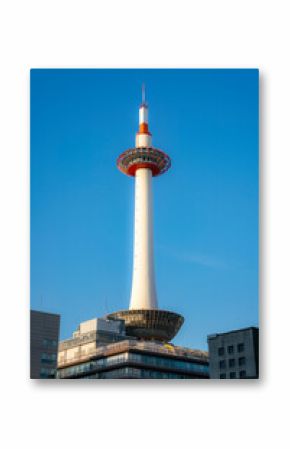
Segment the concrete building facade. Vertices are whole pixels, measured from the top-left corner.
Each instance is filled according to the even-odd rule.
[[[30,379],[40,379],[55,378],[57,365],[57,357],[59,337],[60,319],[60,315],[31,310],[30,315]]]
[[[93,379],[190,379],[195,378],[204,379],[209,378],[208,357],[206,352],[175,346],[171,344],[155,341],[148,341],[126,336],[125,331],[124,321],[96,319],[81,324],[71,339],[60,342],[58,357],[58,366],[57,379],[78,379],[82,378]]]
[[[210,378],[217,379],[250,379],[259,378],[259,329],[256,327],[249,327],[243,329],[235,330],[224,333],[209,335],[207,339],[209,351],[209,360]]]
[[[101,348],[111,343],[116,343],[126,339],[124,321],[116,321],[96,318],[84,322],[79,325],[77,330],[73,334],[72,338],[60,342],[58,353],[58,366],[68,365],[82,362],[83,360],[87,360],[96,353],[97,348]]]

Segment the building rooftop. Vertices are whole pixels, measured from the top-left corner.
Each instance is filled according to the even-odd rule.
[[[235,333],[241,332],[249,330],[259,330],[259,328],[255,326],[251,326],[249,327],[238,329],[233,330],[221,333],[217,333],[208,335],[207,337],[208,341],[210,339],[216,338],[216,337],[225,335]]]
[[[46,315],[50,315],[60,317],[60,314],[50,312],[35,310],[31,309],[31,313],[35,314]]]

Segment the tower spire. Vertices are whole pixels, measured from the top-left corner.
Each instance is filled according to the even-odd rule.
[[[139,108],[139,129],[136,136],[136,147],[152,147],[152,137],[148,127],[148,106],[146,103],[146,98],[145,85],[146,84],[142,83],[142,102]]]
[[[142,83],[142,105],[146,105],[146,88],[145,83]]]

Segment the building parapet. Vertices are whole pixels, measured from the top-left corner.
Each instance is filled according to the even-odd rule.
[[[197,350],[175,346],[171,344],[165,344],[153,342],[126,339],[126,340],[116,343],[112,343],[94,348],[93,348],[86,354],[82,356],[78,355],[75,357],[71,358],[67,361],[60,357],[58,361],[58,368],[61,368],[90,360],[94,358],[104,357],[123,352],[133,350],[141,350],[145,352],[163,355],[167,355],[172,357],[179,358],[208,362],[208,353],[205,351]]]

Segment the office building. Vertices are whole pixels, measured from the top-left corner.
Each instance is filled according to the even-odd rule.
[[[30,379],[40,379],[55,378],[57,363],[57,356],[59,336],[60,320],[60,315],[31,310],[30,315]]]
[[[193,350],[154,340],[150,341],[126,336],[125,331],[125,323],[121,320],[95,319],[80,324],[78,330],[74,333],[72,338],[61,342],[59,346],[57,379],[78,379],[82,378],[93,379],[190,379],[195,378],[204,379],[209,377],[207,352]]]
[[[217,379],[254,379],[259,378],[259,329],[256,327],[249,327],[247,328],[235,330],[228,332],[210,335],[208,337],[209,358],[210,378]]]

